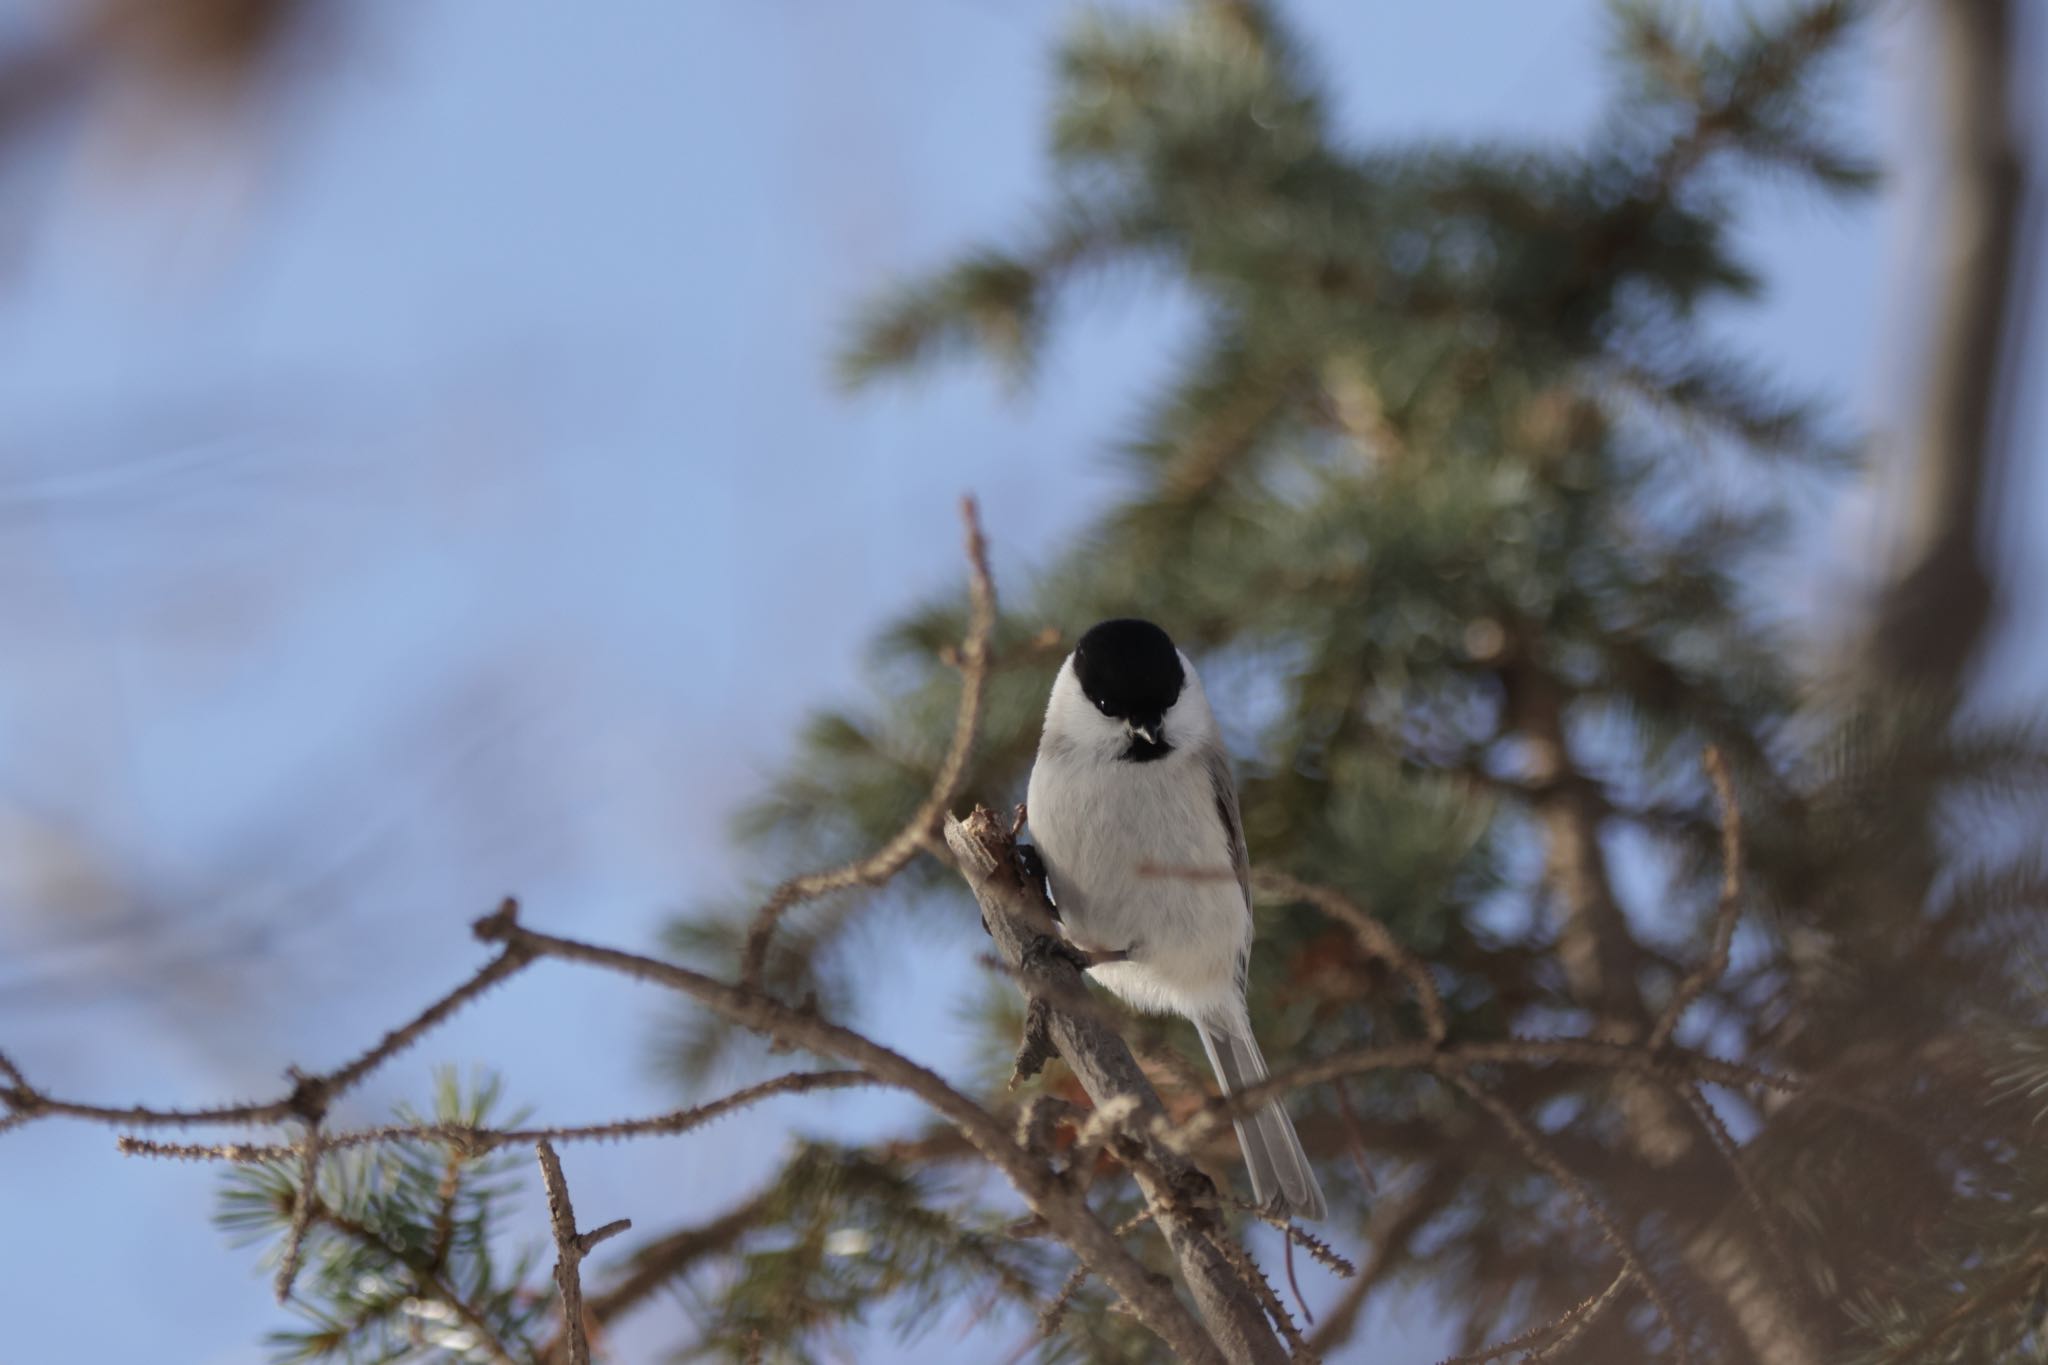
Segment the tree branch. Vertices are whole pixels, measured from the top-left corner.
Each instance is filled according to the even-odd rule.
[[[680,1135],[750,1105],[773,1097],[875,1084],[874,1080],[858,1070],[795,1072],[760,1082],[713,1101],[651,1117],[582,1125],[516,1129],[492,1129],[457,1123],[401,1124],[327,1134],[321,1141],[323,1152],[393,1141],[441,1141],[464,1155],[480,1155],[504,1146],[541,1141],[607,1141],[646,1136]],[[172,1144],[123,1135],[116,1144],[124,1154],[187,1160],[216,1160],[240,1163],[283,1161],[300,1151],[300,1145],[208,1144]]]
[[[1042,927],[1052,923],[1041,896],[1027,891],[1014,868],[1015,843],[1005,823],[984,809],[978,809],[964,822],[950,818],[945,825],[946,842],[981,907],[983,920],[1009,968],[1022,977],[1028,995],[1046,1001],[1044,1017],[1049,1037],[1099,1109],[1130,1105],[1137,1118],[1131,1127],[1152,1150],[1132,1169],[1174,1256],[1198,1311],[1225,1357],[1233,1361],[1275,1365],[1287,1359],[1258,1299],[1215,1242],[1222,1235],[1214,1205],[1199,1206],[1189,1198],[1190,1185],[1207,1183],[1181,1155],[1144,1136],[1151,1125],[1166,1120],[1161,1102],[1124,1041],[1095,1011],[1069,1009],[1064,1000],[1087,992],[1081,972],[1073,960],[1046,950]]]
[[[564,1321],[564,1333],[570,1365],[590,1365],[589,1348],[584,1325],[584,1308],[579,1265],[588,1252],[605,1239],[631,1228],[630,1219],[620,1219],[588,1233],[578,1233],[567,1183],[558,1157],[545,1137],[534,1143],[547,1193],[551,1227],[558,1254],[554,1275],[561,1296]]]
[[[1002,1122],[932,1071],[858,1033],[746,987],[729,984],[675,964],[528,930],[517,922],[515,906],[509,903],[474,926],[477,936],[532,955],[584,963],[685,994],[732,1022],[791,1046],[852,1062],[877,1080],[914,1095],[958,1127],[982,1154],[1003,1171],[1031,1209],[1129,1304],[1134,1314],[1184,1361],[1219,1362],[1216,1347],[1166,1284],[1148,1272],[1096,1217],[1081,1195],[1056,1176],[1046,1163],[1017,1145]]]
[[[896,835],[868,856],[832,869],[801,875],[783,883],[756,912],[745,946],[741,979],[746,986],[759,986],[772,938],[782,916],[797,903],[858,886],[878,886],[890,880],[929,842],[965,780],[984,701],[996,615],[995,594],[975,501],[970,496],[961,503],[969,565],[969,614],[967,636],[959,652],[962,687],[953,735],[926,798]]]
[[[1442,1044],[1448,1035],[1448,1024],[1442,1000],[1427,964],[1406,949],[1383,924],[1358,904],[1332,888],[1305,883],[1284,874],[1261,870],[1252,874],[1254,888],[1274,896],[1315,905],[1327,915],[1350,926],[1368,957],[1379,957],[1397,970],[1409,983],[1423,1017],[1426,1035],[1432,1044]]]
[[[1683,979],[1648,1037],[1647,1046],[1652,1052],[1661,1050],[1669,1041],[1687,1009],[1721,976],[1727,966],[1734,931],[1739,916],[1743,885],[1743,848],[1741,814],[1726,761],[1719,748],[1709,745],[1704,752],[1704,762],[1717,798],[1722,836],[1723,877],[1711,946],[1706,960]]]
[[[1681,1365],[1690,1360],[1690,1350],[1684,1328],[1674,1312],[1665,1291],[1652,1276],[1623,1229],[1570,1169],[1546,1149],[1538,1135],[1498,1098],[1488,1093],[1459,1068],[1443,1067],[1442,1074],[1494,1117],[1531,1162],[1557,1182],[1594,1222],[1601,1235],[1622,1259],[1625,1274],[1639,1282],[1672,1335],[1674,1350]]]

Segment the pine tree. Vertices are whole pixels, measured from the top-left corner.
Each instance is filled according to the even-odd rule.
[[[1847,0],[1804,0],[1720,29],[1680,23],[1651,3],[1616,8],[1616,100],[1583,148],[1355,147],[1334,127],[1315,72],[1273,8],[1246,0],[1192,0],[1176,12],[1086,18],[1063,46],[1053,123],[1058,192],[1018,234],[883,299],[858,325],[844,372],[861,385],[959,353],[1029,377],[1082,282],[1109,271],[1170,284],[1199,302],[1200,335],[1121,449],[1133,486],[1002,620],[969,795],[1002,810],[1020,795],[1049,679],[1077,629],[1111,614],[1158,619],[1193,653],[1240,733],[1243,813],[1254,863],[1348,896],[1432,967],[1452,1044],[1562,1035],[1654,1060],[1671,1041],[1732,1063],[1713,1086],[1679,1067],[1576,1064],[1391,1068],[1300,1090],[1290,1101],[1336,1209],[1327,1234],[1365,1266],[1313,1339],[1334,1350],[1374,1292],[1422,1286],[1471,1351],[1528,1329],[1527,1348],[1592,1361],[2041,1359],[2048,1166],[2036,1141],[2048,1076],[2038,952],[2045,873],[2020,824],[2048,783],[2048,749],[2035,734],[1961,724],[1940,701],[1796,668],[1801,652],[1765,595],[1798,493],[1844,479],[1857,453],[1835,420],[1701,328],[1701,311],[1762,287],[1734,246],[1733,207],[1759,177],[1853,197],[1875,170],[1833,135],[1827,90],[1865,9]],[[690,1358],[819,1360],[837,1326],[968,1297],[1036,1310],[1056,1301],[1046,1359],[1163,1360],[1163,1349],[1048,1244],[1009,1236],[1018,1211],[964,1140],[938,1129],[861,1147],[806,1146],[726,1220],[649,1246],[641,1265],[688,1284],[699,1323]],[[874,701],[824,714],[740,831],[776,874],[858,856],[892,835],[928,794],[959,692],[960,602],[914,609],[878,642]],[[1396,972],[1332,917],[1278,900],[1262,903],[1251,985],[1259,1030],[1276,1060],[1423,1036],[1424,1018]],[[952,871],[922,859],[884,890],[850,889],[796,911],[765,962],[771,989],[831,1019],[851,1013],[877,977],[865,922],[972,925]],[[738,966],[751,917],[705,911],[677,921],[666,945],[682,960]],[[1127,1029],[1186,1108],[1200,1056],[1185,1026],[1134,1019]],[[673,1048],[686,1077],[733,1058],[750,1036],[691,1014]],[[992,979],[986,1021],[992,1095],[1021,1021],[1014,986]],[[429,1169],[398,1168],[392,1188],[426,1210]],[[1112,1172],[1097,1197],[1120,1214],[1140,1207]],[[1725,809],[1701,753],[1711,747],[1731,779]],[[281,1176],[245,1191],[282,1217]],[[1228,1137],[1201,1153],[1228,1179]],[[1056,1066],[1036,1086],[1078,1100]],[[1155,1238],[1130,1245],[1167,1269]]]
[[[1058,566],[1009,631],[976,788],[992,804],[1016,795],[1057,651],[1033,648],[1036,632],[1129,613],[1166,621],[1259,729],[1241,780],[1254,860],[1355,896],[1436,966],[1460,1037],[1496,1037],[1576,1022],[1593,1038],[1642,1039],[1707,941],[1719,894],[1719,828],[1698,755],[1711,743],[1732,763],[1745,819],[1742,960],[1687,1017],[1685,1038],[1847,1087],[1839,1102],[1719,1091],[1707,1097],[1565,1069],[1500,1076],[1501,1091],[1622,1214],[1678,1302],[1684,1332],[1705,1358],[1817,1361],[1910,1338],[1952,1291],[1925,1263],[1928,1238],[1947,1239],[1957,1287],[2038,1254],[2024,1221],[1991,1213],[2044,1174],[2023,1161],[2027,1116],[1995,1098],[1991,1074],[2042,1011],[2013,944],[2033,940],[2040,868],[1950,836],[1942,811],[1959,800],[2007,811],[2040,786],[2042,749],[2025,733],[1955,737],[1938,711],[1838,689],[1817,701],[1782,623],[1752,589],[1784,545],[1790,499],[1854,468],[1855,446],[1826,413],[1703,333],[1699,313],[1762,287],[1733,246],[1732,205],[1760,176],[1851,197],[1875,183],[1875,167],[1831,133],[1829,81],[1865,12],[1855,3],[1804,3],[1712,33],[1646,3],[1616,10],[1619,98],[1585,149],[1353,148],[1333,129],[1310,64],[1267,6],[1214,0],[1165,18],[1095,17],[1063,49],[1053,129],[1059,193],[1021,232],[883,300],[860,324],[844,368],[857,384],[965,352],[1026,376],[1079,286],[1103,272],[1144,270],[1200,301],[1200,339],[1121,450],[1137,485]],[[1330,1181],[1370,1235],[1376,1282],[1425,1283],[1474,1349],[1518,1323],[1552,1319],[1606,1284],[1609,1261],[1558,1189],[1433,1077],[1414,1074],[1296,1098]],[[916,802],[954,681],[934,658],[958,632],[957,609],[915,612],[881,642],[882,705],[827,715],[747,829],[776,862],[830,859],[876,840]],[[1263,916],[1253,990],[1275,1053],[1306,1056],[1323,1040],[1414,1033],[1400,994],[1342,933],[1310,915]],[[790,989],[844,992],[853,970],[831,950],[860,907],[850,899],[813,918],[781,966]],[[1646,1360],[1674,1343],[1639,1298],[1580,1338],[1587,1359]],[[1654,871],[1655,892],[1625,898],[1613,868],[1620,848]],[[1394,1195],[1359,1189],[1344,1153],[1360,1141]],[[2026,1313],[1989,1330],[2025,1340]]]

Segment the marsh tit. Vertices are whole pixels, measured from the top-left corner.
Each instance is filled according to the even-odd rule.
[[[1216,723],[1194,668],[1163,629],[1145,620],[1105,620],[1088,631],[1062,666],[1053,687],[1026,798],[1027,817],[1066,937],[1092,959],[1091,975],[1139,1011],[1182,1014],[1195,1023],[1213,1069],[1226,1094],[1242,1091],[1267,1076],[1245,1004],[1246,970],[1253,930],[1248,861],[1234,782]],[[1280,1216],[1321,1219],[1326,1202],[1290,1120],[1277,1102],[1235,1123],[1257,1203]]]

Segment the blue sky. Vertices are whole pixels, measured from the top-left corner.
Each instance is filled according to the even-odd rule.
[[[965,0],[564,5],[365,0],[336,28],[284,97],[231,126],[140,124],[114,91],[56,127],[11,201],[26,222],[0,283],[0,594],[12,657],[0,681],[0,1044],[52,1091],[107,1100],[191,1101],[272,1091],[286,1063],[331,1066],[479,961],[466,924],[512,890],[539,925],[641,947],[674,908],[746,889],[723,822],[785,753],[806,708],[857,689],[863,642],[892,612],[959,576],[954,500],[979,494],[1004,580],[1015,588],[1117,489],[1102,453],[1168,361],[1183,319],[1171,302],[1114,306],[1068,332],[1026,399],[968,368],[848,400],[830,385],[828,358],[851,309],[882,285],[1013,223],[1042,190],[1050,44],[1069,5]],[[212,1172],[119,1159],[101,1130],[43,1124],[1,1139],[0,1206],[40,1249],[7,1269],[21,1360],[255,1362],[260,1332],[282,1320],[249,1261],[207,1226]],[[1570,138],[1601,106],[1602,6],[1592,0],[1468,0],[1458,5],[1294,3],[1357,137]],[[1744,232],[1773,287],[1766,304],[1724,325],[1873,427],[1897,421],[1899,280],[1926,234],[1912,177],[1864,211],[1764,195]],[[543,1116],[574,1121],[672,1105],[648,1064],[659,1000],[552,967],[490,998],[356,1097],[358,1116],[421,1093],[434,1060],[491,1061]],[[566,1154],[586,1221],[630,1214],[648,1232],[719,1208],[772,1160],[788,1126],[826,1122],[814,1099],[772,1105],[680,1141]],[[933,1038],[977,981],[965,942],[911,945],[902,973],[918,990],[867,1020],[879,1035],[945,1068],[965,1059]],[[1891,32],[1878,71],[1849,90],[1852,123],[1897,149],[1908,42]],[[1425,1304],[1382,1326],[1385,1362],[1436,1358]],[[865,1098],[832,1115],[835,1129],[881,1132],[912,1117],[899,1101]],[[675,1336],[679,1316],[662,1306],[629,1329],[629,1358]],[[1815,571],[1837,554],[1859,514],[1822,510]],[[947,1360],[963,1347],[945,1328],[903,1358]],[[897,1358],[880,1334],[853,1355]]]

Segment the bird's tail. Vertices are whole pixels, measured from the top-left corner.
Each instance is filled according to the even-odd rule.
[[[1235,1127],[1250,1176],[1256,1202],[1278,1216],[1320,1221],[1327,1213],[1325,1199],[1288,1115],[1277,1101],[1236,1120]],[[1267,1077],[1265,1063],[1246,1021],[1236,1020],[1225,1026],[1199,1022],[1197,1028],[1215,1074],[1226,1094],[1237,1094]]]

